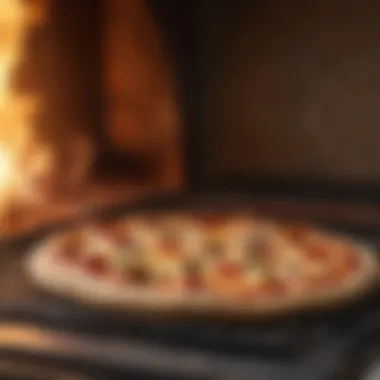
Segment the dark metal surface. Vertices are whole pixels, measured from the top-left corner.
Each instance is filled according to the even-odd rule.
[[[90,336],[66,334],[26,325],[9,324],[0,324],[0,355],[3,351],[22,357],[49,362],[78,364],[96,368],[115,370],[126,373],[132,372],[164,378],[189,379],[223,379],[227,380],[238,379],[251,379],[257,376],[270,380],[275,379],[323,379],[334,374],[336,362],[331,366],[328,360],[301,362],[279,362],[252,358],[238,359],[227,356],[180,348],[173,349],[164,345],[149,344],[128,340],[101,338]]]

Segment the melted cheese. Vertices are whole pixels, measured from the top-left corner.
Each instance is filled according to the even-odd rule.
[[[100,256],[106,258],[107,262],[116,267],[120,264],[120,252],[117,246],[105,235],[98,231],[90,230],[84,234],[83,253],[83,259],[91,257],[98,257]]]
[[[200,257],[206,238],[206,236],[194,225],[187,225],[184,229],[180,234],[180,239],[181,243],[180,244],[181,248],[186,256],[191,257]]]
[[[180,261],[176,260],[159,260],[161,261],[157,261],[154,265],[150,265],[150,269],[153,274],[157,279],[176,278],[181,278],[183,274],[183,270]]]
[[[268,275],[264,269],[258,267],[251,270],[246,271],[245,276],[244,274],[245,280],[245,282],[250,286],[259,286],[263,284],[266,280],[268,277]]]

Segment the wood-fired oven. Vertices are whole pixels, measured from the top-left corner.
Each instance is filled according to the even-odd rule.
[[[107,219],[141,209],[181,209],[227,205],[254,206],[257,211],[288,219],[305,220],[351,234],[379,248],[380,136],[380,3],[372,0],[336,1],[269,0],[0,0],[0,355],[0,374],[14,373],[20,378],[53,377],[76,378],[76,369],[85,368],[91,378],[124,378],[132,372],[132,378],[233,379],[253,378],[282,379],[330,379],[343,369],[343,379],[378,359],[379,303],[378,289],[366,299],[341,309],[237,324],[219,321],[162,320],[97,312],[37,292],[21,267],[32,243],[52,232],[43,230],[40,236],[29,233],[41,227],[61,228],[84,220]],[[68,376],[65,371],[72,365],[74,369]]]

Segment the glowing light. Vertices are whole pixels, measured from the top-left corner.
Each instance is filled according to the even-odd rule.
[[[17,197],[30,195],[34,192],[27,190],[33,187],[33,175],[38,172],[39,174],[46,169],[49,156],[42,146],[35,146],[34,152],[40,149],[42,154],[34,154],[34,158],[27,157],[28,153],[34,145],[42,144],[36,138],[33,132],[32,117],[38,105],[35,98],[18,93],[12,87],[14,72],[22,61],[25,42],[29,27],[43,19],[44,11],[42,1],[32,0],[0,0],[0,212]]]

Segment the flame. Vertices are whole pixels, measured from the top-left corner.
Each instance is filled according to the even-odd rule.
[[[36,141],[33,131],[32,118],[33,114],[38,108],[38,103],[36,97],[21,95],[13,89],[12,82],[15,71],[22,62],[26,39],[30,27],[40,23],[44,20],[46,7],[42,1],[9,0],[0,0],[0,213],[12,199],[31,193],[32,183],[31,178],[37,173],[43,172],[49,159],[47,149],[41,146],[41,152],[32,161],[28,161],[27,152]]]

